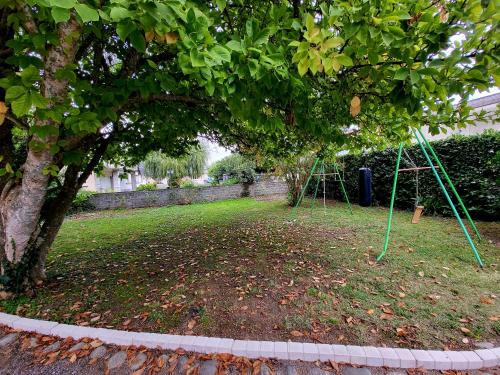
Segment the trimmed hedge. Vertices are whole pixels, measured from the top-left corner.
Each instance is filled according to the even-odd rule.
[[[454,136],[445,140],[432,142],[432,145],[470,213],[473,218],[491,220],[500,220],[500,131],[488,131],[480,135],[472,136]],[[364,155],[348,156],[344,157],[346,187],[350,200],[358,202],[358,172],[360,167],[369,167],[373,173],[372,186],[374,205],[389,206],[397,153],[397,149],[388,149],[383,151],[372,152]],[[419,194],[421,198],[420,204],[424,205],[426,214],[438,214],[449,216],[453,214],[431,170],[420,170],[419,175]],[[401,209],[413,209],[416,195],[415,186],[415,172],[405,172],[399,174],[395,206]],[[424,166],[428,165],[418,145],[414,145],[406,149],[414,163],[419,166]],[[343,200],[338,182],[333,182],[330,178],[327,182],[327,193],[330,198]],[[407,162],[408,158],[403,154],[400,168],[412,167]],[[453,201],[457,203],[454,197]]]

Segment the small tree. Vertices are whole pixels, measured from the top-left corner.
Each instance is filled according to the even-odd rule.
[[[175,158],[167,155],[159,151],[153,151],[148,154],[144,163],[145,167],[145,173],[146,177],[150,177],[158,181],[168,178],[171,186],[175,186],[178,185],[178,180],[187,176],[191,178],[198,178],[203,174],[207,161],[207,147],[203,144],[191,147],[185,156]]]
[[[209,168],[208,173],[210,177],[217,181],[222,180],[224,175],[241,183],[253,183],[256,176],[255,168],[256,170],[256,162],[248,156],[237,154],[232,154],[216,162]]]

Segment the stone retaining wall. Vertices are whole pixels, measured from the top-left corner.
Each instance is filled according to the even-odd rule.
[[[108,193],[101,193],[94,195],[89,198],[89,204],[96,210],[128,208],[156,207],[179,204],[187,204],[203,202],[208,202],[245,197],[253,197],[277,195],[283,195],[287,193],[287,186],[285,182],[278,180],[265,180],[248,185],[240,184],[229,186],[213,186],[194,188],[179,188],[165,189],[150,191],[139,191]]]

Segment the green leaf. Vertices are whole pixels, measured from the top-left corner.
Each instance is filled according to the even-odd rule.
[[[410,79],[413,85],[419,82],[420,80],[420,74],[415,71],[411,71],[410,74]]]
[[[15,100],[11,101],[11,107],[13,112],[16,116],[21,117],[27,114],[31,107],[32,103],[31,102],[30,95],[27,91],[26,93],[15,99]]]
[[[226,0],[216,0],[216,3],[218,7],[221,10],[219,11],[224,11],[224,10],[226,6]]]
[[[124,21],[126,22],[119,23],[116,28],[117,33],[121,40],[125,41],[129,34],[136,29],[135,25],[134,25],[129,21]]]
[[[309,68],[309,60],[306,58],[305,58],[301,60],[298,65],[298,71],[300,76],[302,76],[306,74]]]
[[[146,43],[143,34],[140,30],[137,29],[130,33],[129,38],[132,45],[136,50],[140,52],[144,52],[146,47]]]
[[[49,100],[42,96],[40,93],[36,92],[31,92],[31,96],[30,96],[32,104],[38,108],[45,108],[48,106],[49,102]]]
[[[51,14],[55,22],[58,23],[66,22],[68,21],[70,17],[70,13],[69,9],[62,8],[58,7],[55,7],[51,9]]]
[[[322,51],[326,51],[330,49],[335,48],[343,44],[344,42],[344,40],[342,38],[338,37],[334,37],[328,39],[322,43],[321,48]]]
[[[7,101],[11,101],[23,95],[27,92],[27,89],[25,87],[21,86],[12,86],[8,88],[6,92],[5,98]]]
[[[113,21],[119,21],[123,19],[131,17],[132,13],[128,10],[122,7],[121,7],[117,6],[119,7],[114,7],[111,9],[110,16]]]
[[[20,75],[25,86],[30,86],[41,79],[40,75],[40,71],[34,66],[30,65],[22,71]]]
[[[213,96],[215,89],[215,85],[213,81],[211,79],[210,82],[209,80],[205,86],[205,88],[209,96]]]
[[[98,21],[99,19],[99,13],[94,9],[85,4],[76,4],[75,8],[78,14],[81,18],[84,23],[90,22],[93,21]]]
[[[377,51],[370,50],[368,53],[368,59],[370,63],[370,64],[375,65],[379,62],[379,57]]]
[[[396,80],[405,80],[408,75],[408,69],[405,68],[401,68],[395,73],[394,78]]]
[[[270,29],[266,28],[267,29],[262,30],[258,33],[255,36],[254,42],[254,46],[259,46],[268,42],[271,33]]]
[[[196,50],[197,49],[192,49],[190,52],[190,57],[191,63],[193,67],[205,67],[206,65],[203,55]]]
[[[227,43],[226,42],[226,47],[227,47],[232,50],[238,52],[242,52],[243,50],[240,41],[232,40]]]
[[[340,54],[335,57],[337,61],[341,64],[345,66],[352,66],[353,64],[353,63],[352,59],[348,56],[344,54]]]
[[[313,30],[315,26],[314,19],[312,15],[308,13],[306,17],[306,27],[308,31],[312,31]]]
[[[218,45],[217,45],[211,49],[210,52],[211,55],[214,54],[221,60],[223,61],[230,62],[231,60],[231,54],[227,49],[222,46]]]
[[[253,77],[255,77],[258,72],[259,68],[259,65],[257,60],[253,59],[249,59],[248,63],[248,67],[251,75]]]
[[[76,0],[50,0],[50,6],[55,7],[67,9],[69,9],[73,8],[76,4]]]

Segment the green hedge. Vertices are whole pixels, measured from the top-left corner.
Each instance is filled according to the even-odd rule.
[[[432,142],[434,148],[471,215],[475,218],[489,220],[500,220],[500,131],[489,131],[480,135],[474,136],[454,136],[445,140]],[[362,167],[369,167],[373,173],[372,185],[374,205],[389,206],[397,152],[396,148],[362,155],[344,157],[346,187],[351,201],[358,202],[358,170]],[[425,212],[451,216],[452,212],[434,177],[432,171],[428,170],[419,171],[419,189],[421,200],[421,204],[425,206]],[[395,207],[402,209],[413,209],[415,200],[415,172],[407,172],[399,174]],[[406,149],[412,160],[419,166],[428,166],[417,144]],[[337,199],[343,199],[337,182],[328,180],[328,196]],[[404,153],[400,168],[412,167],[406,161]]]

